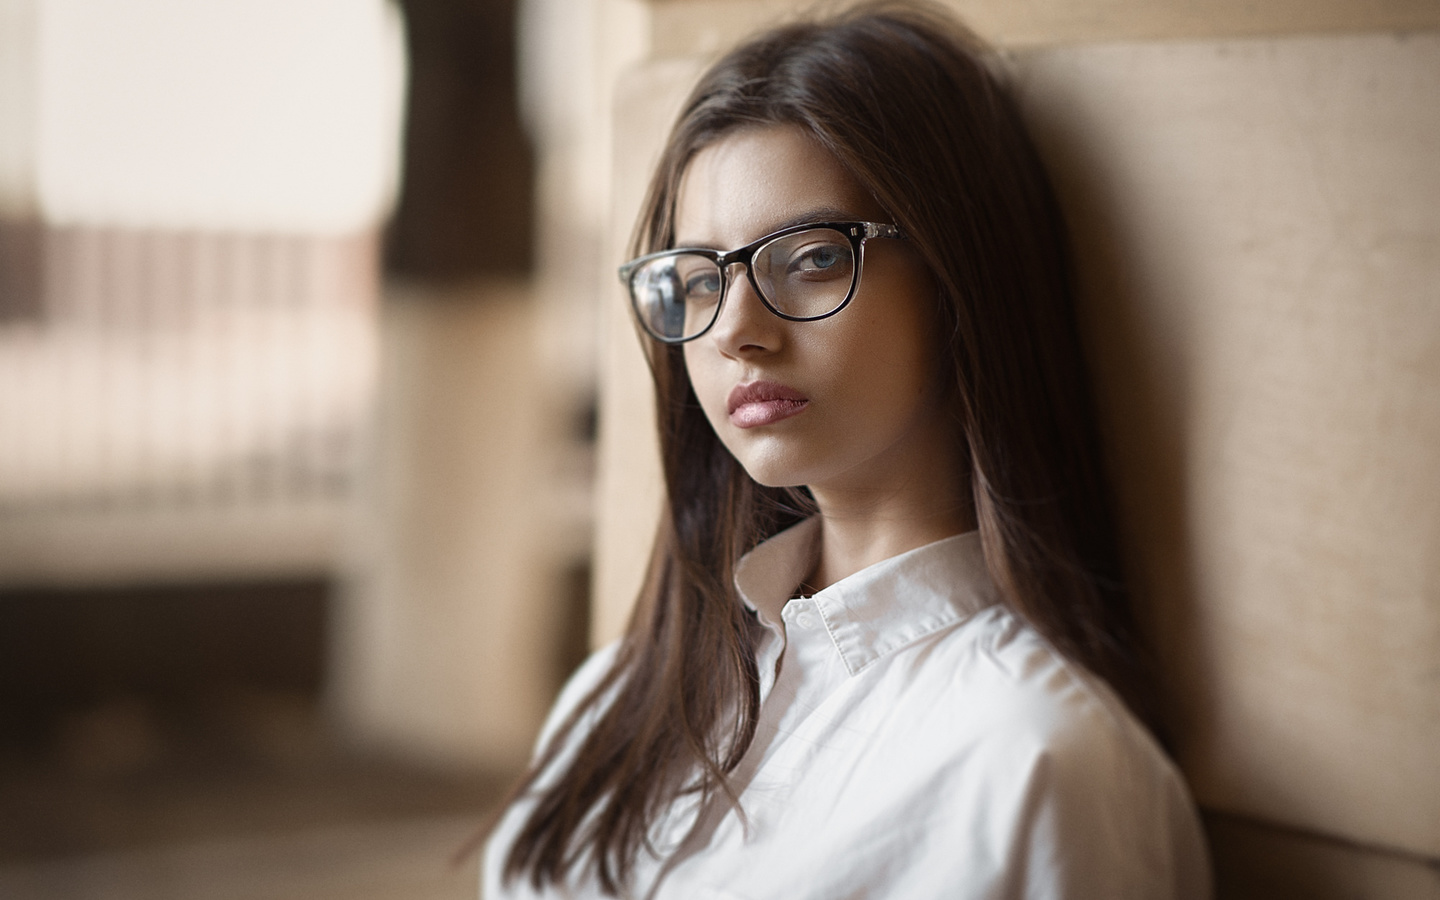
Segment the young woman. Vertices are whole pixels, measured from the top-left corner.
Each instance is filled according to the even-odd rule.
[[[693,92],[665,149],[642,212],[636,258],[621,269],[653,365],[668,499],[647,580],[625,638],[595,655],[572,679],[553,710],[532,769],[490,837],[484,860],[486,898],[556,897],[775,898],[1202,898],[1210,892],[1204,847],[1186,788],[1146,727],[1152,713],[1116,553],[1073,309],[1060,215],[1016,112],[972,38],[941,17],[913,7],[866,7],[823,22],[786,26],[749,41],[713,66]]]

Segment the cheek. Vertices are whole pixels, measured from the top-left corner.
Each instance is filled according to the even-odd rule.
[[[910,377],[918,381],[923,374],[931,371],[938,352],[939,342],[929,309],[922,309],[913,297],[902,294],[885,296],[882,302],[870,304],[845,324],[844,335],[838,335],[830,351],[832,357],[852,361],[852,367],[878,380],[892,382]]]
[[[932,395],[939,384],[940,345],[929,311],[903,302],[892,305],[880,314],[866,317],[848,335],[842,358],[860,362],[846,368],[845,376],[856,399],[882,418],[893,416],[908,418],[913,412],[914,405]]]
[[[723,403],[723,398],[717,399],[718,390],[716,377],[711,366],[707,366],[707,358],[705,354],[695,351],[697,341],[684,345],[683,354],[685,371],[691,387],[707,417],[714,423],[716,411]]]

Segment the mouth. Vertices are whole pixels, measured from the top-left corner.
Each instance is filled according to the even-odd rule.
[[[808,397],[793,389],[777,383],[765,381],[756,381],[738,385],[730,392],[727,403],[727,413],[733,425],[740,428],[751,428],[771,424],[796,415],[804,411],[810,401]]]

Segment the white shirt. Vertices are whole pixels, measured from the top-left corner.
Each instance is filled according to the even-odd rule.
[[[936,898],[1208,899],[1211,889],[1207,854],[1191,799],[1175,767],[1105,684],[1067,661],[1001,605],[986,573],[977,532],[958,535],[877,563],[809,597],[790,598],[815,561],[818,521],[812,518],[748,553],[737,567],[736,585],[767,631],[758,651],[761,705],[756,738],[733,776],[741,811],[719,797],[704,809],[680,803],[651,831],[660,857],[641,853],[633,896],[677,900],[891,898],[897,900]],[[485,849],[483,885],[486,900],[599,897],[597,886],[584,884],[536,895],[523,880],[502,889],[497,872],[530,807],[524,799],[507,811]],[[541,742],[600,678],[614,659],[613,646],[592,656],[561,694]]]

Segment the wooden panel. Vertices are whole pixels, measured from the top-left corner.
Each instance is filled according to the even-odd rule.
[[[1433,861],[1325,838],[1231,816],[1206,815],[1206,826],[1216,867],[1216,896],[1222,900],[1394,900],[1440,900],[1440,869]]]
[[[1202,800],[1213,807],[1429,856],[1440,855],[1440,539],[1440,175],[1433,161],[1440,134],[1440,33],[1034,50],[1018,60],[1031,114],[1070,210],[1091,301],[1090,320],[1120,465],[1136,567],[1156,604],[1152,617],[1179,696],[1181,761]]]

